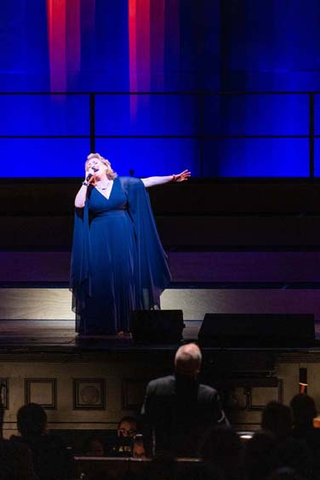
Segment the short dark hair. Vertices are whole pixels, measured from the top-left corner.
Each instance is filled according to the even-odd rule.
[[[290,404],[292,410],[293,416],[293,420],[295,425],[309,425],[313,423],[313,418],[317,417],[317,412],[314,400],[312,397],[304,393],[301,393],[294,396],[291,401]]]
[[[118,424],[118,429],[120,428],[121,424],[121,423],[126,422],[131,423],[135,423],[138,427],[138,420],[135,418],[131,416],[126,416],[122,418],[121,418]]]
[[[45,428],[47,423],[47,416],[45,411],[42,406],[35,403],[29,403],[29,404],[22,406],[19,410],[17,414],[17,423],[18,429],[22,436],[30,436],[44,433]]]
[[[292,415],[290,407],[284,405],[277,401],[270,401],[264,408],[262,413],[262,417],[261,424],[262,429],[271,431],[278,438],[284,438],[290,435],[292,426]]]

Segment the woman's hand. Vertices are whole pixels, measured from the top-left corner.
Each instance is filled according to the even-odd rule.
[[[88,168],[85,172],[85,182],[87,182],[89,184],[94,181],[94,177],[95,173],[94,169],[90,167],[91,168]],[[90,178],[87,177],[89,176]]]
[[[191,172],[187,169],[185,170],[179,174],[175,175],[173,175],[173,182],[180,182],[188,180],[188,179],[191,175]]]

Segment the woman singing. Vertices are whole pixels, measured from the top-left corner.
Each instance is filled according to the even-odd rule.
[[[120,177],[112,170],[110,162],[97,153],[92,153],[87,158],[85,165],[85,179],[75,198],[75,216],[71,268],[71,288],[73,292],[73,308],[76,313],[76,331],[83,335],[107,335],[122,334],[129,331],[132,310],[151,309],[160,304],[160,294],[170,281],[170,274],[165,253],[159,239],[146,188],[171,182],[179,182],[187,180],[190,175],[188,169],[177,175],[152,177],[141,179],[130,177]]]

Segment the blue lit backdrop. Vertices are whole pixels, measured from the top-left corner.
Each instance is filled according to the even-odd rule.
[[[309,95],[271,95],[197,96],[194,92],[239,91],[318,91],[320,71],[319,37],[317,19],[320,13],[320,3],[316,0],[258,0],[203,0],[199,2],[191,0],[3,0],[0,5],[0,92],[124,92],[120,95],[97,95],[95,112],[96,150],[108,157],[119,174],[129,174],[130,169],[138,176],[173,173],[188,167],[195,176],[250,177],[301,177],[309,175],[309,138],[238,138],[244,135],[253,136],[309,135]],[[10,176],[45,177],[82,176],[85,157],[90,151],[90,107],[88,95],[53,96],[27,95],[0,95],[0,153],[2,162],[14,153],[15,161],[10,167]],[[319,96],[315,95],[315,133],[320,134]],[[319,175],[319,139],[315,140],[315,174]],[[158,92],[162,95],[125,95],[129,92]],[[8,175],[8,170],[1,168],[1,175]],[[165,95],[169,92],[181,92],[176,95]],[[224,135],[236,137],[224,139]]]

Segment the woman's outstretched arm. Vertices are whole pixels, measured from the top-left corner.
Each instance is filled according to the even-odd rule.
[[[191,172],[189,170],[185,170],[179,174],[175,175],[175,174],[167,176],[157,176],[141,179],[147,189],[148,188],[154,186],[168,183],[173,182],[179,182],[186,181],[191,176]]]

